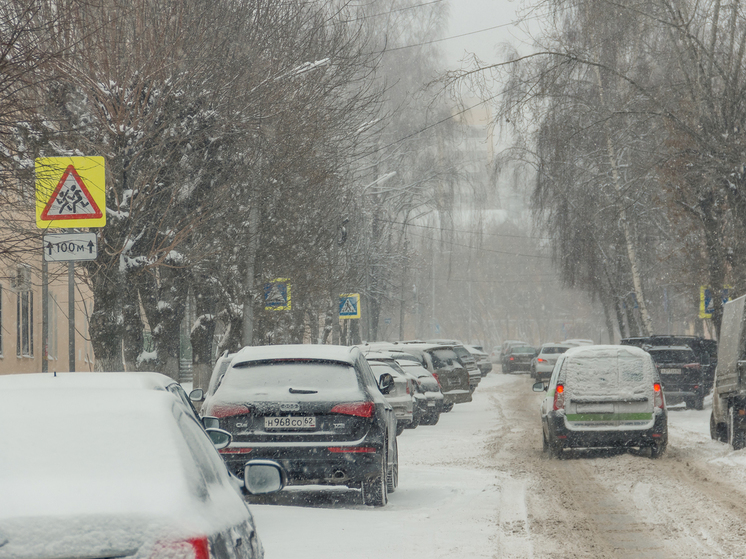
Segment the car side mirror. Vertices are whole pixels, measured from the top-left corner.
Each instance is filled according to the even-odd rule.
[[[384,395],[390,393],[390,392],[394,385],[394,380],[393,376],[389,373],[383,373],[379,378],[378,384],[380,392]]]
[[[204,400],[204,390],[200,389],[193,389],[189,394],[189,399],[193,402],[200,402]]]
[[[283,468],[276,462],[269,460],[251,460],[245,464],[244,473],[244,491],[252,495],[261,495],[279,491],[287,484],[287,476]]]
[[[228,432],[224,430],[220,429],[211,428],[207,428],[206,431],[210,438],[215,448],[219,450],[226,447],[231,443],[232,439],[232,435]]]
[[[547,390],[548,386],[549,385],[546,385],[542,382],[537,382],[532,386],[532,390],[535,392],[543,392]]]
[[[203,416],[201,419],[205,429],[219,429],[219,420],[217,417],[209,416]]]

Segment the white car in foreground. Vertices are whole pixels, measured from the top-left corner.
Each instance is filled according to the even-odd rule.
[[[0,559],[114,558],[155,559],[255,559],[264,556],[251,515],[240,492],[241,481],[230,475],[215,447],[230,444],[230,434],[214,429],[205,430],[194,412],[180,396],[162,387],[161,376],[153,374],[152,382],[142,382],[148,376],[126,373],[48,373],[0,376],[0,528]]]

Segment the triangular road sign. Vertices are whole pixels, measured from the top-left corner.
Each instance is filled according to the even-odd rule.
[[[265,304],[285,305],[286,301],[285,297],[276,283],[273,284],[265,298]]]
[[[46,221],[70,219],[92,219],[101,218],[103,214],[73,165],[69,165],[63,174],[61,179],[41,214],[40,219]]]
[[[340,310],[340,314],[345,315],[353,315],[357,314],[357,310],[352,298],[346,298],[343,306]]]

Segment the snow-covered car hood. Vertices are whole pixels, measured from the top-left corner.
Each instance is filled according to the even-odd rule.
[[[3,390],[0,379],[0,470],[0,543],[0,559],[20,558],[103,557],[104,549],[127,551],[165,539],[208,535],[244,521],[250,516],[244,502],[232,484],[219,456],[200,427],[182,408],[183,404],[166,391],[81,389],[41,390],[37,389]]]

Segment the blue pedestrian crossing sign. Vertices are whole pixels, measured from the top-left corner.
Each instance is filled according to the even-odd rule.
[[[351,294],[341,294],[339,301],[339,319],[359,319],[361,315],[360,310],[360,293],[353,293]]]
[[[264,285],[264,296],[265,310],[272,311],[291,310],[291,287],[290,280],[286,278],[277,278]]]

